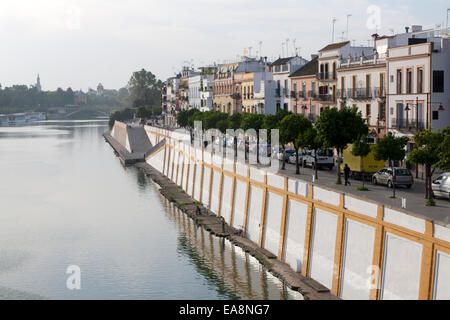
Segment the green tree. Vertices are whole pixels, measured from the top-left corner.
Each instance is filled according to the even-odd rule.
[[[302,147],[314,152],[314,163],[315,179],[318,179],[317,151],[321,148],[323,144],[321,140],[315,127],[311,127],[301,134],[301,137],[300,142]]]
[[[151,108],[143,106],[142,106],[138,108],[136,112],[136,118],[148,119],[152,117],[153,113]]]
[[[404,159],[406,153],[405,148],[409,140],[407,137],[395,137],[393,133],[389,132],[386,136],[379,140],[377,144],[374,149],[374,160],[383,160],[388,161],[390,167],[393,171],[392,165],[392,161],[400,161]],[[393,190],[393,198],[395,198],[395,183],[392,182]]]
[[[299,165],[299,151],[301,147],[302,143],[302,136],[306,131],[312,127],[312,123],[302,115],[298,114],[292,114],[283,118],[283,119],[280,123],[280,130],[283,136],[285,136],[287,141],[292,142],[296,151],[296,174],[300,174]]]
[[[343,151],[349,144],[354,142],[360,136],[368,134],[368,127],[361,115],[358,111],[356,107],[351,108],[344,106],[339,110],[335,108],[325,110],[321,113],[316,122],[316,127],[321,140],[323,141],[325,147],[335,147],[338,154],[338,158],[337,179],[336,184],[342,184],[340,168],[341,168],[341,159]]]
[[[369,155],[371,151],[371,147],[367,140],[367,136],[362,136],[361,138],[357,140],[353,143],[352,152],[351,152],[353,156],[360,157],[361,161],[362,175],[363,186],[363,190],[366,190],[365,185],[365,179],[364,166],[363,162],[365,157]]]
[[[436,169],[449,170],[448,159],[445,159],[445,154],[449,152],[450,146],[449,144],[442,144],[447,139],[448,141],[448,133],[446,138],[445,135],[445,130],[443,131],[438,130],[434,133],[429,129],[417,133],[414,137],[415,145],[415,149],[410,152],[408,156],[408,161],[425,166],[426,180],[426,187],[425,198],[429,200],[426,202],[430,205],[434,205],[432,187],[431,188],[432,181],[432,177]],[[448,131],[449,126],[446,130]]]
[[[147,106],[157,106],[161,105],[161,100],[162,82],[156,78],[156,77],[152,72],[142,69],[142,70],[134,72],[128,83],[128,88],[131,94],[134,107]]]

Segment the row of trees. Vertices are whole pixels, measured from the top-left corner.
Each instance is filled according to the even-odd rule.
[[[2,88],[0,84],[0,113],[13,113],[29,111],[38,111],[45,112],[50,108],[77,104],[75,92],[70,88],[65,89],[59,88],[54,91],[38,91],[34,86],[18,85]],[[97,95],[96,91],[90,88],[87,93],[87,106],[105,106],[117,108],[126,106],[129,102],[130,94],[127,88],[122,88],[119,90],[105,90],[103,95]]]
[[[360,112],[355,108],[344,107],[339,110],[335,108],[323,110],[315,123],[301,115],[282,110],[273,115],[238,113],[230,115],[216,111],[202,112],[196,109],[182,110],[177,117],[177,124],[192,131],[195,121],[201,121],[203,130],[216,129],[225,134],[227,129],[256,130],[257,152],[257,159],[259,163],[259,129],[269,129],[266,142],[270,144],[270,130],[279,129],[279,142],[283,151],[283,159],[287,145],[293,145],[296,155],[296,174],[300,173],[298,155],[301,149],[316,151],[323,148],[334,148],[338,154],[336,184],[342,184],[341,177],[341,161],[344,149],[353,143],[352,154],[364,158],[372,151],[367,140],[369,129]],[[427,198],[432,200],[431,179],[435,169],[439,169],[445,171],[450,170],[450,126],[444,130],[433,132],[429,130],[418,133],[414,138],[417,147],[409,154],[408,162],[424,165],[427,173]],[[376,160],[384,160],[392,167],[394,161],[401,161],[405,159],[406,152],[405,148],[409,140],[405,137],[397,137],[389,132],[384,138],[380,139],[374,149],[374,156]],[[237,137],[234,137],[234,143],[235,153],[237,153]],[[315,175],[317,179],[317,159],[316,157]],[[285,170],[285,164],[283,160],[281,169]],[[395,198],[395,185],[393,190]]]
[[[322,148],[335,148],[338,154],[338,159],[341,159],[344,148],[349,144],[361,139],[368,134],[368,127],[357,108],[344,107],[339,110],[334,108],[323,111],[314,125],[311,121],[302,115],[280,110],[274,115],[237,113],[230,115],[216,111],[204,112],[194,109],[182,111],[177,115],[177,124],[181,127],[193,129],[195,121],[201,121],[204,130],[216,128],[225,134],[227,129],[241,129],[245,131],[249,129],[256,129],[257,153],[257,159],[259,163],[259,129],[269,129],[267,143],[270,143],[270,130],[279,129],[279,142],[282,148],[284,157],[286,146],[292,144],[296,153],[296,173],[300,174],[300,167],[298,159],[298,155],[301,149],[306,149],[316,151]],[[341,184],[340,161],[338,161],[337,184]],[[284,161],[281,168],[285,169]],[[315,174],[317,178],[317,164]]]

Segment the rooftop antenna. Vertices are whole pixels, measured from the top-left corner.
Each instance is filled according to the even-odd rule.
[[[286,56],[289,56],[289,46],[288,48],[289,39],[286,39]]]
[[[352,14],[347,14],[347,29],[346,33],[347,37],[347,41],[349,38],[349,18],[352,17]]]
[[[261,41],[258,42],[259,48],[259,53],[262,57],[262,46],[263,42]]]
[[[345,38],[344,36],[345,32],[346,31],[342,31],[341,41],[343,42]]]
[[[356,40],[354,39],[351,41],[353,42],[353,46],[355,46],[355,44]]]
[[[296,39],[293,39],[293,46],[295,53],[293,54],[297,55],[297,51],[296,48],[297,50],[296,45]]]
[[[448,33],[449,21],[449,16],[450,8],[448,8],[447,10],[447,14],[446,25],[447,31]]]
[[[282,53],[281,58],[285,57],[284,56],[284,44],[286,43],[282,42]]]
[[[253,47],[250,46],[248,49],[249,49],[249,57],[251,57],[251,52]]]
[[[389,30],[392,34],[393,36],[395,33],[394,29],[389,29]]]
[[[335,27],[335,23],[337,20],[334,16],[332,19],[332,43],[334,43],[334,37]]]

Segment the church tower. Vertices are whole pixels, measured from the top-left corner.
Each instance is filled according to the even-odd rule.
[[[36,88],[39,93],[41,90],[40,77],[38,73],[37,79]]]

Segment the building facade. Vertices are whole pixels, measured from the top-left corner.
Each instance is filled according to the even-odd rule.
[[[312,60],[289,76],[291,80],[291,107],[290,111],[294,113],[302,114],[314,122],[319,114],[318,87],[318,82],[316,77],[318,65],[318,56],[312,56]]]
[[[373,47],[355,47],[351,46],[350,41],[330,44],[319,51],[317,80],[319,81],[319,98],[320,104],[319,109],[321,110],[332,107],[337,107],[337,69],[340,60],[349,58],[358,57],[362,55],[369,56],[373,53]]]
[[[295,57],[280,58],[271,64],[270,70],[273,74],[273,78],[276,83],[275,102],[276,106],[276,110],[283,109],[287,111],[292,110],[290,93],[291,95],[291,80],[289,76],[298,70],[308,62],[307,60],[303,58],[298,56],[293,56]]]

